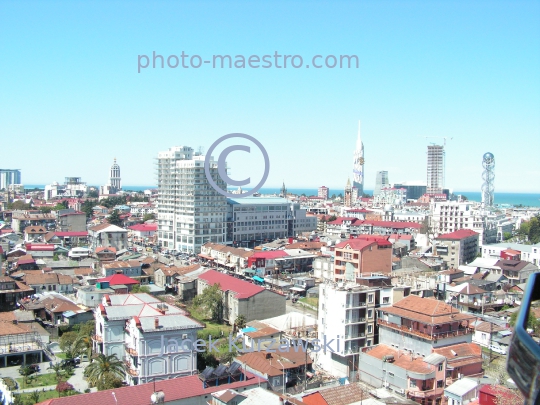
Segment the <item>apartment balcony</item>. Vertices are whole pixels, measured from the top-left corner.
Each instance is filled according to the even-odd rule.
[[[345,340],[356,339],[361,338],[365,338],[365,333],[363,332],[359,333],[357,333],[347,334],[343,335],[345,336]]]
[[[366,303],[364,302],[355,302],[351,303],[346,303],[345,307],[348,308],[355,308],[366,307]]]
[[[137,350],[129,346],[129,344],[125,343],[125,349],[128,354],[132,356],[139,356]]]
[[[388,327],[398,331],[403,332],[420,337],[424,339],[431,340],[436,340],[450,337],[467,335],[473,333],[473,330],[469,328],[465,328],[459,329],[455,331],[441,332],[437,333],[429,334],[424,333],[417,330],[379,319],[377,322],[380,325]]]
[[[427,398],[434,397],[434,398],[442,396],[442,395],[444,391],[444,387],[440,387],[442,388],[437,388],[433,389],[418,391],[409,390],[408,393],[410,397],[415,398]]]
[[[92,340],[102,343],[103,341],[103,337],[99,335],[93,335],[92,338]]]
[[[133,368],[132,364],[130,362],[126,361],[124,363],[126,370],[127,373],[132,376],[137,376],[139,375],[139,371]]]
[[[361,347],[355,347],[357,348],[353,348],[345,349],[344,351],[344,355],[348,355],[359,354],[357,353],[361,352]]]
[[[366,318],[364,317],[352,317],[350,318],[346,318],[345,320],[345,324],[348,324],[361,323],[366,321]]]

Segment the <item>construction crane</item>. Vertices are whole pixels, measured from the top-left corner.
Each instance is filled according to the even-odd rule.
[[[427,139],[430,138],[444,139],[444,146],[446,146],[446,141],[448,138],[449,137],[445,137],[429,136],[424,137]],[[454,139],[452,138],[454,137],[450,138],[448,139],[450,140]]]

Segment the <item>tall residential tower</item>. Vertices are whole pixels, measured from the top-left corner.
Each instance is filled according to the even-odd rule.
[[[162,246],[179,251],[191,253],[200,253],[200,246],[207,242],[226,243],[226,224],[227,202],[226,198],[212,187],[205,176],[205,157],[199,152],[194,152],[193,148],[185,146],[177,146],[158,154],[157,163],[158,191],[158,237]],[[226,185],[219,175],[216,161],[210,159],[210,173],[215,182],[222,190],[226,190]]]
[[[427,187],[426,194],[442,194],[444,186],[444,159],[445,157],[444,146],[432,144],[428,145],[427,162]]]
[[[358,133],[356,147],[354,154],[353,175],[353,185],[358,191],[358,196],[362,197],[364,190],[364,146],[361,139],[360,126],[360,120],[359,122]]]
[[[388,188],[389,184],[388,171],[378,171],[376,175],[376,180],[374,192],[374,196],[379,194],[381,191],[381,189]]]

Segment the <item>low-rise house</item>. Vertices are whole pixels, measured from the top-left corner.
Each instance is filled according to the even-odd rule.
[[[55,253],[59,246],[53,244],[39,243],[26,243],[25,246],[27,253],[31,253],[34,258],[48,258],[52,259]]]
[[[97,286],[90,285],[86,286],[81,286],[77,288],[76,299],[76,303],[84,306],[90,308],[94,308],[100,304],[104,295],[111,295],[115,294],[115,290],[108,288],[98,288]]]
[[[7,276],[0,276],[0,311],[9,311],[15,309],[17,306],[17,302],[22,299],[33,294],[35,290],[31,287],[30,287],[19,281],[17,281],[11,277]]]
[[[147,223],[143,224],[139,224],[131,226],[129,228],[132,232],[133,236],[139,239],[149,238],[153,238],[155,234],[157,231],[157,224],[155,223],[151,223],[145,224]]]
[[[107,262],[102,265],[102,274],[106,277],[116,274],[122,274],[131,277],[136,278],[141,277],[142,273],[142,265],[140,261],[134,260],[128,260],[126,261],[117,261]]]
[[[24,238],[25,242],[44,242],[43,238],[48,231],[47,231],[45,227],[41,226],[29,226],[24,229]]]
[[[464,378],[457,381],[445,388],[444,393],[448,405],[465,405],[473,400],[478,398],[478,396],[480,385],[478,381],[473,379],[468,378]]]
[[[123,292],[116,291],[117,294],[122,293],[127,294],[135,285],[139,285],[141,283],[134,279],[129,277],[122,274],[113,274],[113,275],[103,278],[97,280],[96,286],[99,288],[111,288],[114,290],[122,289]]]
[[[154,284],[160,287],[170,290],[177,290],[178,276],[189,276],[190,273],[196,272],[202,269],[202,267],[199,263],[183,267],[170,266],[162,266],[154,271]]]
[[[485,321],[477,321],[474,327],[474,332],[473,336],[472,341],[484,347],[487,347],[493,343],[493,339],[497,334],[498,332],[506,330],[506,329],[494,323]]]
[[[487,291],[475,286],[469,282],[454,287],[450,286],[447,287],[447,302],[450,302],[453,298],[457,305],[459,310],[466,312],[468,311],[473,312],[482,312],[484,309],[492,306],[491,299],[491,293]]]
[[[242,364],[246,370],[267,380],[270,389],[278,392],[283,391],[283,386],[290,387],[295,386],[297,383],[302,382],[306,371],[310,371],[312,363],[310,356],[305,352],[301,350],[296,351],[292,350],[280,352],[278,349],[274,352],[270,352],[262,350],[243,354],[235,359]]]
[[[89,235],[89,240],[91,248],[95,251],[96,247],[114,247],[117,251],[128,248],[128,231],[118,226],[106,223],[88,229]]]
[[[85,322],[92,319],[92,316],[88,309],[79,307],[76,303],[72,301],[60,294],[53,293],[49,293],[33,299],[29,298],[23,299],[19,302],[21,308],[27,311],[33,311],[36,317],[38,317],[44,321],[50,322],[53,324],[60,324],[65,322],[64,313],[70,311],[74,313],[78,313],[80,312],[87,313],[87,315],[82,322]]]
[[[245,274],[255,274],[260,277],[274,274],[277,270],[278,264],[277,260],[283,258],[288,257],[288,255],[285,251],[281,250],[277,250],[273,251],[257,251],[250,255],[248,259],[248,267],[244,271]]]
[[[116,260],[116,255],[117,251],[116,248],[112,247],[97,247],[94,251],[94,253],[100,262],[108,262]]]
[[[25,284],[34,289],[38,294],[46,291],[50,292],[69,293],[74,293],[74,286],[79,285],[78,280],[74,280],[72,276],[59,274],[52,272],[45,272],[33,272],[23,275],[22,280]]]
[[[501,259],[494,265],[502,269],[502,273],[509,281],[510,285],[514,285],[527,282],[530,275],[539,271],[538,266],[523,260],[503,260]]]
[[[273,338],[273,342],[280,342],[283,336],[282,332],[275,328],[258,321],[251,321],[245,328],[240,331],[240,336],[243,336],[243,340],[245,348],[252,348],[257,351],[269,349]],[[274,349],[271,346],[270,349]]]
[[[277,316],[284,314],[286,309],[286,301],[284,296],[248,282],[239,279],[213,270],[209,270],[198,276],[197,294],[203,293],[204,289],[215,284],[219,284],[223,297],[223,319],[227,321],[232,325],[239,315],[243,315],[247,322],[254,320]]]

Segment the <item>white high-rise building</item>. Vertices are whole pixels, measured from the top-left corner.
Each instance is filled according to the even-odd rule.
[[[382,190],[380,189],[389,188],[389,184],[388,171],[378,171],[376,175],[376,180],[375,187],[373,195],[375,196],[379,194]]]
[[[428,145],[427,168],[427,187],[426,194],[442,194],[444,186],[444,159],[445,157],[444,146],[432,144],[433,145]]]
[[[18,169],[0,169],[0,190],[7,190],[8,186],[14,184],[21,184],[21,171]]]
[[[358,134],[356,148],[354,154],[353,177],[353,187],[356,187],[358,191],[358,196],[361,197],[364,192],[364,147],[363,143],[361,139],[360,128],[360,123],[359,121]]]
[[[158,154],[157,162],[158,176],[158,237],[161,245],[167,248],[179,251],[193,253],[199,253],[202,245],[208,242],[221,243],[226,243],[226,223],[227,203],[226,198],[212,187],[205,176],[205,156],[194,152],[193,148],[185,146],[177,146]],[[226,190],[226,185],[219,175],[216,162],[211,157],[210,164],[210,172],[214,181],[221,189]]]

